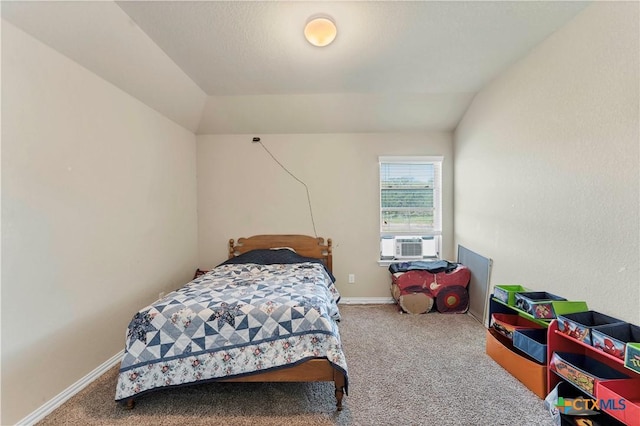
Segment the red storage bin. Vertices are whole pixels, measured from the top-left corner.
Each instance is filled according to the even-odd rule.
[[[613,417],[621,421],[629,426],[640,426],[640,379],[630,379],[628,380],[618,380],[602,381],[596,382],[596,396],[599,402],[601,410],[606,412]]]
[[[514,331],[520,329],[540,329],[545,328],[540,325],[521,316],[513,314],[509,314],[493,313],[491,320],[491,327],[499,333],[512,340]]]

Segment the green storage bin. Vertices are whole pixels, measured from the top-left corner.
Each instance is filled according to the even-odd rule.
[[[503,303],[509,306],[515,306],[515,294],[518,292],[525,292],[530,290],[520,285],[496,285],[494,288],[494,297]]]
[[[624,366],[640,374],[640,343],[632,342],[626,343],[625,353]]]
[[[552,306],[556,316],[559,315],[576,313],[581,312],[585,312],[589,310],[586,302],[582,301],[553,301]]]

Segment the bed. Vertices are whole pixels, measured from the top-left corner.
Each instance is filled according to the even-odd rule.
[[[342,409],[342,401],[348,385],[347,367],[338,330],[339,312],[337,304],[340,296],[334,285],[332,270],[332,241],[321,238],[299,235],[257,235],[228,242],[228,260],[135,314],[127,329],[125,348],[117,383],[115,400],[132,409],[137,398],[155,390],[207,382],[303,382],[334,381],[337,411]]]

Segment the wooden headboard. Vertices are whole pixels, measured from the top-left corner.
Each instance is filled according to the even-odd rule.
[[[314,258],[322,260],[322,261],[332,273],[332,241],[329,237],[325,246],[324,238],[301,235],[257,235],[245,238],[239,238],[236,245],[234,239],[229,239],[228,250],[228,257],[231,258],[240,254],[256,249],[266,249],[287,247],[293,249],[301,256]]]

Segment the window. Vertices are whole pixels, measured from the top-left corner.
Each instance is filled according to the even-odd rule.
[[[441,179],[442,157],[380,157],[380,259],[385,260],[438,258],[441,251],[442,214],[441,209]]]

